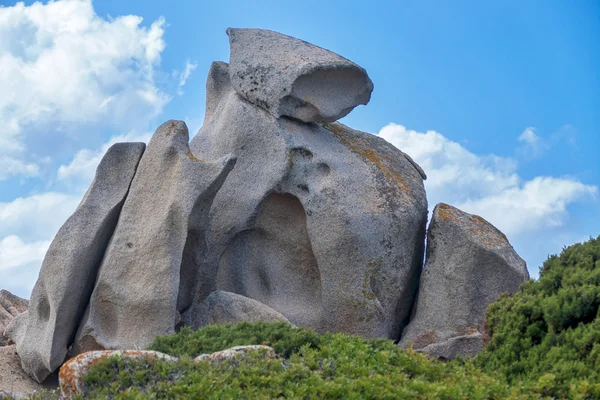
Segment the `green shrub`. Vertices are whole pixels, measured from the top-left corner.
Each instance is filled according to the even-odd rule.
[[[489,307],[486,316],[490,339],[483,352],[473,359],[459,359],[446,363],[431,360],[409,349],[401,350],[391,341],[382,339],[370,340],[339,334],[319,335],[307,329],[296,328],[284,323],[267,323],[207,326],[197,331],[183,329],[175,335],[157,338],[151,349],[181,357],[179,362],[169,363],[159,360],[130,360],[115,358],[104,360],[93,367],[84,379],[89,390],[82,398],[144,399],[149,398],[267,399],[274,398],[317,399],[600,399],[600,236],[585,243],[565,248],[559,256],[552,256],[543,264],[539,280],[525,283],[514,297],[504,296]],[[251,353],[243,359],[229,360],[219,364],[195,363],[191,360],[198,355],[249,344],[264,344],[273,347],[278,355],[278,359],[266,359],[259,354]]]
[[[301,346],[306,345],[313,347],[318,346],[321,340],[319,335],[313,331],[301,328],[297,328],[287,323],[282,322],[266,323],[252,323],[243,322],[235,325],[226,324],[220,325],[210,325],[196,331],[190,329],[186,327],[175,335],[159,337],[155,340],[150,349],[158,351],[175,356],[184,356],[195,357],[201,354],[210,353],[226,349],[237,345],[260,344],[271,346],[278,354],[287,357],[299,350]]]
[[[242,360],[229,360],[220,364],[195,363],[190,359],[200,351],[185,343],[193,341],[189,332],[183,332],[184,338],[171,342],[175,344],[171,348],[186,356],[179,362],[170,364],[159,360],[135,361],[114,358],[95,365],[85,379],[89,391],[84,398],[111,398],[122,399],[157,398],[266,399],[274,398],[319,399],[458,399],[529,398],[510,388],[502,380],[486,375],[467,363],[446,364],[434,361],[412,351],[402,351],[390,340],[366,340],[359,337],[339,334],[327,334],[320,337],[317,344],[308,341],[298,348],[289,344],[282,348],[290,353],[289,358],[266,359],[259,354],[251,354]],[[253,338],[257,330],[269,332],[269,324],[241,324],[234,326],[228,325],[201,329],[198,334],[200,338],[217,328],[228,339],[222,348],[235,344],[254,344]],[[246,342],[242,338],[243,331],[247,331]],[[221,350],[220,346],[215,345],[211,350]],[[306,338],[315,339],[306,333]],[[276,343],[288,343],[284,340]]]
[[[475,364],[484,371],[497,371],[504,375],[509,383],[526,382],[544,395],[560,397],[582,393],[594,398],[600,398],[600,237],[581,244],[576,244],[564,249],[559,256],[551,256],[541,268],[539,280],[526,282],[513,297],[505,296],[488,308],[486,318],[491,339],[483,352],[476,357]]]

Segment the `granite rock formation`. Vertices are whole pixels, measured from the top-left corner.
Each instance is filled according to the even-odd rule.
[[[121,209],[145,147],[144,143],[122,143],[113,145],[107,152],[99,165],[93,182],[74,213],[59,230],[44,258],[39,277],[32,292],[29,310],[15,319],[5,332],[17,345],[17,352],[21,358],[23,369],[40,383],[61,365],[64,360],[93,288],[96,275],[107,244],[110,239],[118,220]]]
[[[40,382],[71,356],[90,350],[145,350],[156,336],[169,334],[186,325],[195,328],[221,322],[280,320],[322,332],[339,332],[398,340],[403,330],[402,345],[410,342],[444,359],[479,351],[484,309],[502,292],[513,292],[527,277],[525,266],[501,233],[480,218],[445,205],[437,206],[429,230],[427,264],[421,277],[428,207],[423,181],[427,175],[409,156],[382,139],[335,122],[357,106],[368,102],[374,86],[364,69],[335,53],[275,32],[256,29],[228,29],[231,49],[230,63],[213,62],[206,84],[206,109],[204,125],[190,143],[185,123],[169,120],[158,128],[147,147],[133,143],[115,145],[107,152],[84,199],[51,244],[32,295],[30,310],[13,319],[5,333],[16,342],[24,371]]]
[[[488,305],[497,299],[504,292],[512,294],[529,278],[525,262],[519,257],[510,244],[504,234],[481,217],[463,212],[442,202],[435,207],[427,235],[427,257],[420,281],[418,297],[413,318],[402,334],[400,345],[406,347],[410,341],[414,347],[434,357],[449,359],[459,354],[465,356],[473,356],[483,348],[483,328],[485,311]]]
[[[202,237],[205,218],[216,193],[235,164],[235,157],[228,155],[213,163],[203,162],[192,155],[189,148],[188,129],[182,121],[167,121],[157,129],[141,159],[119,219],[99,270],[94,289],[75,340],[74,354],[92,350],[144,348],[150,345],[156,336],[173,333],[177,324],[177,311],[192,301],[184,295],[190,292],[189,285],[195,281],[196,270],[194,260],[202,255],[202,247],[187,248],[189,238]]]
[[[204,301],[198,313],[194,315],[187,314],[195,319],[191,321],[183,321],[188,325],[195,329],[211,324],[236,323],[243,321],[250,322],[264,322],[277,321],[290,322],[285,316],[273,309],[260,302],[250,298],[233,293],[222,291],[215,291],[208,296]]]
[[[207,255],[199,266],[201,274],[195,300],[188,313],[195,314],[206,297],[215,290],[224,290],[255,299],[280,312],[294,324],[322,331],[339,331],[373,337],[379,336],[397,338],[409,313],[422,264],[427,208],[422,171],[407,155],[376,136],[353,130],[339,123],[322,125],[285,117],[277,118],[241,97],[231,84],[232,72],[227,63],[217,62],[211,66],[207,83],[207,107],[204,125],[191,142],[191,149],[198,157],[212,159],[231,153],[238,155],[238,164],[216,196],[209,215],[210,227],[206,237]]]

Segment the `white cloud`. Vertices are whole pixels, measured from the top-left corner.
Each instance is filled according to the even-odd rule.
[[[67,133],[93,125],[111,125],[121,128],[130,128],[133,121],[145,121],[158,114],[171,98],[157,87],[154,80],[155,70],[161,60],[160,54],[165,48],[163,37],[165,20],[161,17],[148,27],[141,26],[142,18],[134,15],[123,16],[108,20],[96,15],[90,0],[61,0],[43,4],[38,2],[29,6],[19,3],[11,7],[0,7],[0,94],[0,158],[4,159],[0,175],[0,180],[16,175],[33,176],[37,174],[36,160],[25,147],[26,138],[35,133],[53,134]]]
[[[189,60],[187,60],[184,69],[179,75],[179,79],[178,90],[177,92],[179,96],[183,95],[183,87],[186,83],[187,80],[193,71],[197,68],[197,64],[196,63],[192,63],[191,64]]]
[[[520,150],[522,154],[529,158],[533,158],[541,156],[549,147],[548,143],[544,142],[542,138],[536,134],[536,128],[532,127],[527,127],[521,134],[517,139],[517,140],[523,144]]]
[[[24,243],[18,236],[12,235],[0,240],[0,271],[4,271],[13,268],[32,263],[41,263],[50,244],[50,241],[39,241],[31,243]]]
[[[561,226],[567,215],[567,208],[571,203],[595,196],[598,189],[572,179],[547,177],[536,177],[525,182],[517,173],[517,163],[513,160],[492,155],[480,156],[472,153],[457,143],[434,131],[417,132],[396,124],[389,124],[380,130],[379,135],[412,157],[424,170],[429,178],[425,182],[429,203],[431,207],[440,202],[446,202],[471,213],[480,215],[510,236],[538,230],[542,228]],[[525,141],[535,142],[535,132],[526,130]]]
[[[577,181],[566,179],[547,177],[536,177],[531,180],[493,195],[463,202],[460,207],[469,212],[483,216],[490,221],[504,233],[509,234],[535,231],[541,228],[562,226],[566,217],[568,205],[586,197],[592,197],[598,192],[596,187],[585,185]]]
[[[82,196],[81,194],[69,194],[57,192],[44,192],[46,193],[36,194],[28,197],[18,198],[10,202],[0,203],[0,238],[8,236],[17,235],[30,241],[47,240],[53,236],[61,225],[73,212],[77,206]]]
[[[72,161],[67,165],[61,165],[58,170],[58,179],[63,181],[67,180],[88,186],[93,179],[96,169],[105,153],[113,144],[121,142],[142,142],[147,143],[151,137],[151,133],[138,134],[132,133],[116,136],[112,138],[98,149],[94,150],[84,149],[76,153]]]

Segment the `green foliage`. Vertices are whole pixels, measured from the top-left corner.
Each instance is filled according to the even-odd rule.
[[[211,325],[194,332],[185,328],[175,335],[157,338],[151,349],[180,357],[180,362],[170,363],[160,360],[129,360],[116,357],[96,364],[84,379],[88,390],[81,398],[102,399],[106,398],[125,399],[165,398],[252,399],[284,398],[303,399],[414,399],[600,399],[600,236],[585,243],[565,248],[560,255],[550,257],[541,269],[539,280],[526,282],[514,296],[504,296],[489,307],[486,316],[490,339],[483,352],[473,359],[459,359],[446,363],[432,360],[409,349],[401,350],[391,341],[382,339],[370,340],[339,334],[319,335],[307,329],[296,328],[284,323],[242,323],[235,325]],[[244,358],[229,360],[221,363],[193,362],[191,358],[235,346],[262,343],[273,347],[278,355],[277,359],[265,359],[261,354],[251,353]]]
[[[244,322],[234,325],[210,325],[196,331],[184,327],[177,335],[158,337],[149,349],[158,351],[175,356],[184,356],[195,357],[201,354],[211,353],[239,345],[260,344],[270,346],[279,354],[288,358],[292,353],[297,352],[303,344],[314,348],[319,345],[321,339],[319,335],[313,331],[301,328],[297,328],[287,323],[282,322],[266,323],[250,323]]]
[[[327,334],[320,337],[318,345],[307,342],[291,352],[290,358],[266,359],[259,354],[250,354],[243,360],[229,360],[219,364],[205,362],[195,363],[190,359],[199,352],[194,349],[179,362],[171,364],[160,360],[134,361],[116,358],[110,359],[96,365],[85,378],[86,386],[90,389],[85,398],[114,398],[119,399],[162,398],[265,399],[272,398],[317,399],[456,399],[529,398],[510,388],[502,381],[486,375],[467,363],[446,364],[433,361],[415,352],[401,350],[390,340],[366,340],[358,337],[339,334]],[[241,341],[239,325],[218,327],[224,335]],[[256,332],[257,324],[243,324],[249,332],[248,339]],[[180,350],[185,347],[183,339],[174,347]],[[268,330],[269,324],[261,324],[259,330]],[[210,350],[221,350],[217,345]],[[223,347],[230,347],[229,341]],[[254,343],[248,340],[244,344]],[[186,332],[184,336],[192,336]]]
[[[475,364],[484,371],[495,371],[505,375],[509,383],[526,382],[543,394],[557,397],[574,396],[581,393],[584,398],[600,398],[600,237],[581,244],[576,244],[564,249],[559,256],[551,256],[541,268],[539,281],[529,281],[521,287],[518,293],[511,297],[505,296],[488,308],[486,317],[491,339],[483,352],[476,357]]]

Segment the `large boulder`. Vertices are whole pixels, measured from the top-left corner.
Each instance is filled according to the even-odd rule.
[[[225,62],[214,62],[210,70],[207,85],[205,124],[190,144],[196,157],[212,159],[231,153],[238,154],[238,164],[217,195],[209,214],[210,228],[205,237],[197,241],[198,248],[207,245],[206,257],[199,261],[200,276],[195,300],[187,314],[199,313],[205,298],[216,290],[232,292],[254,299],[278,311],[296,325],[323,331],[346,332],[371,337],[386,337],[398,339],[414,299],[423,258],[427,206],[422,171],[408,156],[381,138],[351,129],[341,124],[321,125],[284,117],[278,118],[240,96],[230,80],[236,75]],[[263,42],[253,45],[270,47],[267,35]],[[264,101],[277,101],[275,94]]]
[[[2,289],[0,292],[0,346],[4,346],[9,344],[9,339],[3,334],[6,328],[14,318],[26,311],[27,311],[29,305],[29,301],[13,294],[6,290]]]
[[[413,318],[402,334],[400,346],[405,347],[412,343],[413,347],[435,357],[446,359],[453,358],[457,355],[472,356],[481,351],[483,344],[483,326],[486,307],[504,293],[513,294],[529,277],[525,262],[516,253],[503,233],[479,216],[469,214],[441,202],[435,207],[427,236],[427,258],[421,277],[418,296]]]
[[[256,29],[236,29],[228,28],[231,49],[229,74],[233,88],[244,98],[250,102],[261,107],[277,118],[284,116],[295,118],[305,122],[332,122],[345,116],[356,106],[369,103],[373,85],[365,70],[356,64],[334,53],[301,40],[268,30]]]
[[[206,298],[197,314],[188,316],[195,318],[193,321],[185,321],[191,326],[196,329],[206,325],[213,324],[236,323],[244,321],[249,322],[261,322],[280,321],[289,322],[285,316],[262,303],[250,298],[233,293],[222,291],[215,291]]]
[[[190,152],[188,130],[183,121],[167,121],[156,130],[141,160],[114,233],[104,256],[88,306],[73,346],[73,355],[92,350],[111,349],[143,349],[150,345],[156,336],[172,334],[178,321],[178,312],[189,306],[196,277],[196,262],[204,253],[203,247],[195,245],[203,239],[206,216],[215,195],[234,166],[236,157],[224,154],[217,162],[205,162],[197,158]],[[194,248],[189,247],[188,240],[193,240]]]
[[[32,292],[29,310],[15,318],[6,330],[6,335],[17,344],[17,351],[21,359],[23,369],[38,382],[42,382],[46,377],[60,366],[64,360],[93,288],[95,279],[107,245],[116,226],[120,211],[145,148],[145,143],[122,143],[111,146],[98,166],[94,180],[75,212],[58,231],[45,256],[38,279]]]

